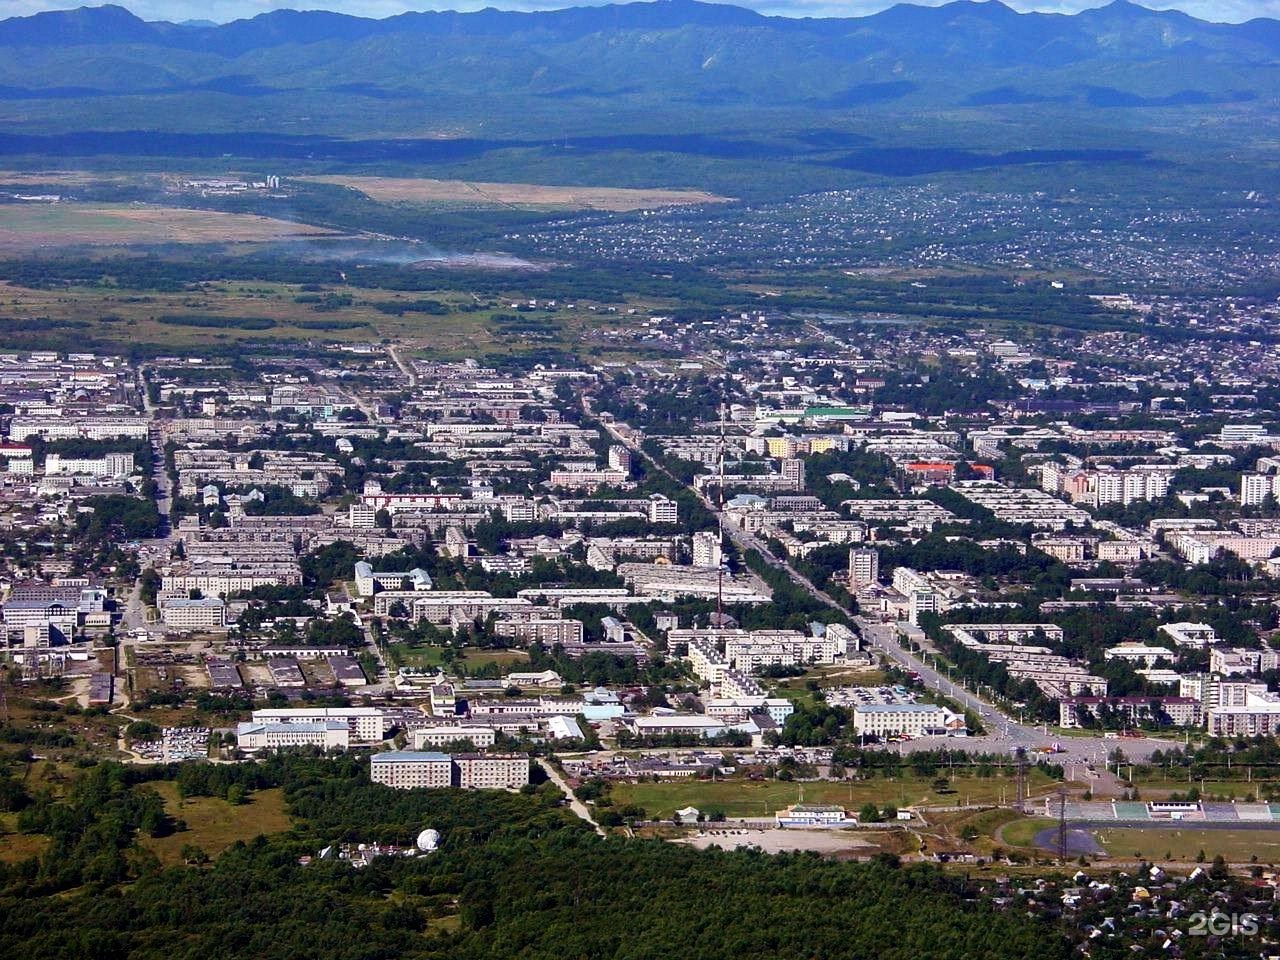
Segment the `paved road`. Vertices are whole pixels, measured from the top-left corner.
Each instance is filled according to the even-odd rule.
[[[996,751],[1011,751],[1019,747],[1030,750],[1058,743],[1063,751],[1049,758],[1058,763],[1081,768],[1068,773],[1070,779],[1099,781],[1096,785],[1104,793],[1110,779],[1103,771],[1108,758],[1118,747],[1128,759],[1139,760],[1147,758],[1155,751],[1180,746],[1179,742],[1148,737],[1108,739],[1098,736],[1061,737],[1044,727],[1021,723],[1005,714],[964,686],[956,684],[943,673],[931,666],[928,660],[904,649],[893,625],[855,616],[866,645],[883,653],[892,661],[919,674],[923,683],[973,711],[980,717],[987,732],[986,736],[969,738],[969,746],[978,749]],[[1086,766],[1091,763],[1097,767],[1098,776],[1092,778]],[[936,745],[936,741],[916,740],[911,743]]]
[[[862,617],[854,617],[867,645],[882,652],[895,662],[919,674],[926,685],[941,692],[977,714],[988,731],[985,736],[969,738],[962,746],[973,751],[1010,752],[1019,747],[1030,749],[1047,746],[1055,742],[1055,736],[1044,729],[1019,723],[973,692],[956,684],[900,645],[894,626]],[[1104,792],[1111,778],[1104,772],[1107,758],[1119,747],[1127,758],[1141,761],[1155,751],[1181,745],[1174,741],[1145,738],[1106,739],[1096,736],[1060,738],[1063,751],[1051,759],[1068,767],[1076,764],[1078,771],[1068,770],[1069,779],[1096,780]],[[768,564],[787,573],[790,578],[828,606],[847,613],[842,605],[784,560],[773,555],[761,539],[726,521],[722,527],[740,550],[756,550]],[[641,449],[625,426],[604,422],[603,426],[613,439],[676,482],[682,482]],[[902,752],[962,745],[953,739],[922,738],[898,746]],[[717,505],[690,485],[684,485],[696,494],[707,509],[718,515]],[[594,414],[585,396],[582,407],[589,416]],[[1089,763],[1098,768],[1094,773],[1088,770]]]

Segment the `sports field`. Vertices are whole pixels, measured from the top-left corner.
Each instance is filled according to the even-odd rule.
[[[669,817],[677,810],[691,805],[703,811],[718,810],[730,817],[768,818],[778,810],[801,800],[808,803],[839,804],[855,812],[865,803],[871,802],[879,806],[998,804],[1002,793],[1012,797],[1013,780],[1004,778],[956,777],[950,780],[946,791],[937,790],[934,779],[908,776],[896,779],[875,778],[861,781],[819,781],[802,783],[773,781],[754,781],[737,778],[725,780],[688,780],[652,783],[615,783],[611,792],[615,804],[634,804],[644,807],[649,817]],[[1037,770],[1029,778],[1033,795],[1043,791],[1052,782]]]
[[[1095,829],[1093,834],[1109,855],[1115,857],[1194,861],[1202,850],[1208,860],[1220,854],[1230,863],[1249,862],[1254,855],[1261,863],[1280,863],[1280,831],[1261,829],[1163,828],[1137,828]]]
[[[726,202],[728,198],[701,191],[673,188],[648,188],[644,189],[487,182],[430,179],[347,176],[317,176],[298,179],[350,187],[377,201],[423,204],[463,203],[540,210],[566,209],[591,209],[621,212],[671,206]]]

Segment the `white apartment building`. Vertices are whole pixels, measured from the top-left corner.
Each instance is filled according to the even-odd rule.
[[[352,529],[373,529],[376,525],[376,509],[363,503],[357,502],[350,505],[348,516],[349,524]]]
[[[189,629],[200,628],[211,628],[218,629],[224,627],[226,622],[225,616],[226,604],[220,599],[215,597],[196,599],[174,598],[165,600],[160,604],[161,622],[166,626]]]
[[[832,663],[846,654],[844,643],[833,637],[825,635],[818,637],[807,636],[797,631],[779,630],[775,631],[755,631],[749,637],[730,639],[725,643],[725,658],[731,667],[746,673],[751,673],[768,666],[793,666],[810,663]]]
[[[611,470],[615,470],[624,474],[629,475],[632,465],[632,454],[626,447],[619,445],[614,445],[609,448],[607,459],[608,466]]]
[[[712,684],[719,684],[723,679],[725,671],[729,669],[729,665],[723,654],[718,650],[714,641],[707,639],[689,639],[688,644],[688,658],[695,676]]]
[[[1260,673],[1280,668],[1280,653],[1273,649],[1213,648],[1210,652],[1209,673],[1225,676]]]
[[[1280,694],[1268,691],[1260,685],[1249,685],[1251,689],[1247,689],[1242,703],[1235,703],[1209,708],[1206,712],[1208,734],[1212,736],[1235,737],[1271,736],[1280,735]]]
[[[477,748],[484,749],[494,746],[497,732],[492,728],[480,726],[470,726],[447,725],[421,728],[410,731],[414,750],[422,750],[428,747],[441,747],[447,744],[460,741],[469,741]]]
[[[673,524],[678,522],[678,506],[676,502],[656,494],[649,500],[649,522],[655,524]]]
[[[722,563],[723,553],[719,532],[704,531],[692,534],[692,563],[693,567],[718,569]]]
[[[1212,626],[1203,623],[1180,622],[1159,625],[1157,630],[1174,641],[1175,645],[1199,649],[1221,642]]]
[[[567,469],[553,470],[550,474],[549,485],[553,487],[593,490],[601,486],[618,486],[626,482],[628,474],[616,469],[592,469]]]
[[[463,753],[453,756],[457,786],[466,789],[501,789],[514,790],[529,784],[529,756],[522,754]]]
[[[453,785],[453,759],[445,753],[414,751],[394,751],[373,754],[370,759],[370,777],[372,782],[398,789],[429,788],[446,788]]]
[[[498,621],[495,625],[495,634],[500,637],[528,644],[537,643],[549,646],[557,644],[573,644],[583,642],[584,626],[580,620],[548,618],[550,619],[526,619]]]
[[[878,583],[879,579],[879,551],[873,548],[854,548],[849,551],[848,572],[850,587],[855,590]]]
[[[77,475],[99,477],[126,477],[134,472],[134,456],[130,453],[110,453],[100,458],[81,458],[65,457],[52,452],[45,457],[45,472],[47,476],[60,475]]]
[[[167,592],[186,593],[195,590],[206,596],[228,596],[235,593],[250,591],[260,586],[293,585],[300,581],[301,573],[256,572],[250,569],[240,571],[204,572],[183,572],[162,574],[162,589]]]
[[[1140,643],[1122,643],[1105,651],[1104,658],[1108,660],[1124,660],[1135,664],[1139,663],[1146,667],[1152,667],[1160,658],[1169,661],[1177,660],[1178,653],[1168,648],[1156,646],[1150,646]]]
[[[1137,725],[1146,722],[1160,722],[1162,713],[1169,724],[1176,726],[1195,726],[1200,723],[1202,706],[1199,701],[1185,697],[1121,696],[1080,696],[1063,698],[1059,702],[1059,725],[1065,728],[1075,728],[1083,726],[1090,717],[1098,717],[1105,711],[1115,716],[1123,717],[1125,723]]]
[[[9,439],[21,441],[32,435],[38,435],[46,439],[70,439],[75,438],[98,439],[115,439],[119,438],[148,439],[150,420],[141,416],[118,417],[55,417],[19,415],[10,420]]]
[[[1242,506],[1259,506],[1265,501],[1267,497],[1280,495],[1280,474],[1258,473],[1243,473],[1241,477],[1240,502]]]

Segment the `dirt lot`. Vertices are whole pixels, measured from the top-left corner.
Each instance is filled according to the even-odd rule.
[[[663,188],[645,189],[540,185],[523,183],[504,183],[405,178],[359,177],[301,177],[313,181],[351,187],[378,201],[417,203],[464,203],[540,209],[595,209],[621,212],[659,207],[724,202],[729,199],[701,191]]]
[[[686,843],[700,849],[706,849],[713,846],[728,849],[757,846],[767,853],[776,853],[788,851],[810,851],[829,854],[875,849],[873,844],[848,831],[840,830],[807,830],[799,829],[745,830],[726,828],[692,836],[674,842]]]
[[[137,204],[57,203],[53,204],[0,204],[0,252],[24,251],[57,246],[186,243],[257,242],[334,235],[332,230],[257,216]]]

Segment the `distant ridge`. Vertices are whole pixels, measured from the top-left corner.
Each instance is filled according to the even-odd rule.
[[[1207,22],[1175,10],[1157,11],[1123,0],[1072,15],[1016,11],[997,0],[959,0],[936,7],[900,4],[868,16],[844,18],[796,18],[766,16],[742,7],[689,0],[659,0],[534,12],[503,11],[491,8],[475,12],[417,12],[376,19],[323,11],[278,10],[227,23],[144,21],[119,4],[85,7],[0,20],[0,46],[50,47],[143,44],[216,53],[230,57],[272,47],[401,35],[428,38],[489,37],[533,33],[564,40],[611,32],[639,30],[662,31],[691,27],[751,29],[845,41],[851,49],[865,53],[897,47],[959,56],[977,50],[994,56],[1002,52],[1017,61],[1037,52],[1055,62],[1083,59],[1115,46],[1118,33],[1124,42],[1116,57],[1185,48],[1253,56],[1280,53],[1280,20],[1261,18],[1237,24]]]
[[[1018,12],[998,0],[958,0],[936,7],[901,4],[861,18],[770,17],[738,6],[693,0],[662,0],[544,11],[415,12],[377,19],[320,11],[279,10],[224,24],[149,22],[114,4],[0,20],[0,101],[12,104],[10,134],[37,135],[148,130],[187,134],[253,130],[281,135],[440,138],[511,141],[550,142],[568,135],[637,134],[609,148],[721,159],[795,154],[775,138],[784,127],[800,133],[836,128],[839,142],[801,141],[829,165],[860,170],[867,158],[835,155],[908,126],[935,147],[939,128],[968,148],[1014,152],[1036,148],[1147,148],[1152,136],[1213,140],[1217,129],[1273,138],[1280,94],[1280,20],[1260,19],[1238,24],[1210,23],[1177,11],[1156,11],[1122,0],[1072,15]],[[1178,125],[1170,111],[1213,113],[1212,122]],[[700,136],[711,129],[733,134],[727,140]]]

